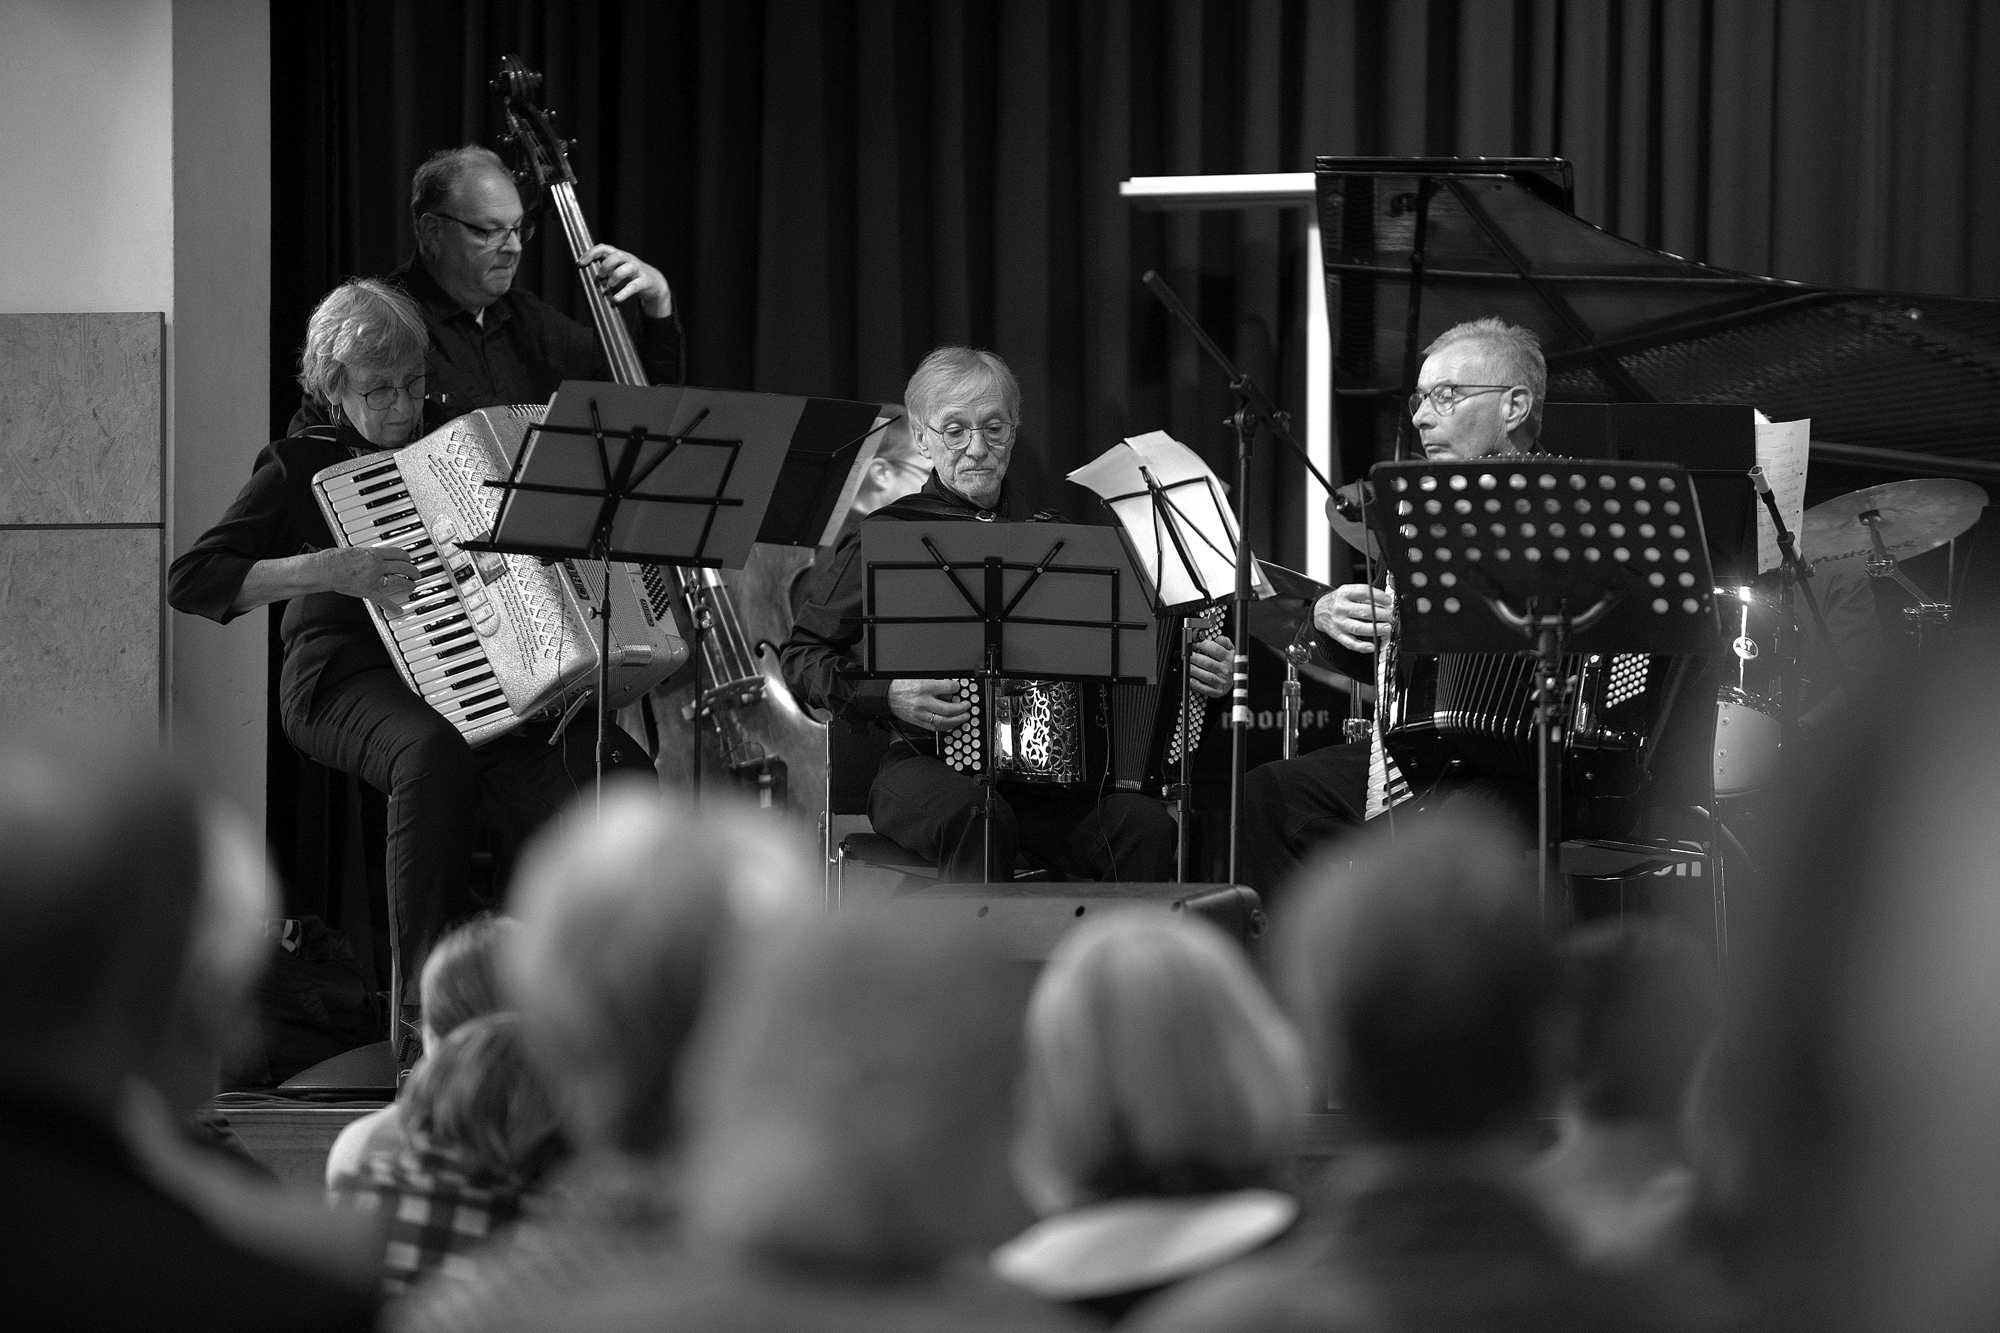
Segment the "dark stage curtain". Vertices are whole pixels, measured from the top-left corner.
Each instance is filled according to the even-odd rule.
[[[2000,63],[2000,21],[1978,0],[664,0],[594,3],[357,0],[273,7],[273,426],[294,406],[287,363],[312,302],[343,275],[386,271],[412,244],[406,206],[410,170],[430,149],[498,134],[498,105],[486,84],[508,52],[544,72],[595,232],[662,267],[686,313],[691,383],[893,401],[921,353],[947,340],[994,346],[1022,376],[1030,437],[1057,476],[1131,432],[1166,427],[1230,476],[1226,386],[1137,281],[1156,267],[1238,362],[1293,408],[1303,401],[1300,225],[1296,213],[1138,213],[1118,197],[1129,175],[1309,170],[1315,154],[1563,155],[1575,162],[1579,216],[1645,244],[1726,266],[1822,283],[2000,296],[2000,235],[1974,223],[2000,206],[2000,101],[1980,95],[1981,73]],[[1304,483],[1299,467],[1260,444],[1251,486],[1251,535],[1261,552],[1297,561],[1303,537],[1278,523]],[[534,245],[522,281],[581,315],[574,277],[556,237]]]

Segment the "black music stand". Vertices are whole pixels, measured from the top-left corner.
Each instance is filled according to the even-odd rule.
[[[813,547],[832,544],[850,509],[858,483],[857,464],[874,456],[880,435],[903,417],[899,414],[885,414],[881,404],[805,397],[774,488],[756,535],[758,543]]]
[[[507,478],[484,483],[501,494],[490,535],[463,544],[469,549],[556,559],[593,559],[600,563],[596,779],[601,792],[609,726],[610,614],[611,562],[742,567],[767,502],[796,417],[766,396],[572,381],[561,386],[543,421],[524,441]]]
[[[1552,442],[1565,457],[1577,460],[1675,462],[1687,468],[1699,502],[1714,575],[1723,586],[1753,582],[1759,565],[1752,472],[1757,467],[1755,409],[1747,405],[1710,403],[1550,403],[1545,404],[1541,438]]]
[[[1671,464],[1586,462],[1563,459],[1509,457],[1468,462],[1379,463],[1371,472],[1384,557],[1396,581],[1399,649],[1420,654],[1533,652],[1536,658],[1535,715],[1537,750],[1538,868],[1545,923],[1561,834],[1561,752],[1568,690],[1561,663],[1566,652],[1708,655],[1718,633],[1708,552],[1695,488],[1685,468]]]
[[[878,428],[879,405],[835,399],[669,386],[650,388],[589,381],[566,381],[550,405],[544,433],[593,436],[592,408],[624,420],[657,419],[689,423],[667,442],[642,439],[637,472],[650,464],[682,469],[682,494],[657,477],[621,499],[634,503],[612,525],[613,558],[626,559],[619,549],[671,550],[668,562],[678,566],[695,670],[690,786],[698,796],[702,782],[701,720],[762,690],[763,679],[717,681],[704,690],[707,635],[714,625],[715,569],[741,569],[753,541],[804,545],[816,543],[838,501],[848,457]],[[569,499],[580,510],[589,505],[589,486],[604,474],[592,474],[584,451],[568,451],[572,456],[543,465],[582,470],[581,474],[555,478],[543,495],[559,497],[564,480],[579,488]],[[662,454],[677,447],[682,457],[664,465]],[[600,704],[600,747],[608,727]],[[530,451],[524,446],[518,473]]]
[[[1026,678],[1155,682],[1154,617],[1116,530],[1082,525],[876,522],[861,526],[859,555],[864,565],[862,675],[877,677],[976,677],[984,709],[993,709],[999,679]],[[996,776],[989,735],[981,734],[981,779],[986,810],[986,842],[982,870],[988,882],[993,880],[991,825]]]

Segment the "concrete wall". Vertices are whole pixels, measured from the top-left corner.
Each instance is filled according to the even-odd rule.
[[[261,612],[225,629],[164,612],[159,579],[166,560],[214,518],[240,485],[265,433],[269,282],[269,66],[267,9],[255,0],[5,0],[0,15],[0,180],[0,315],[158,312],[165,334],[150,368],[126,357],[129,374],[155,376],[160,412],[151,510],[124,540],[150,542],[150,572],[141,578],[119,564],[97,568],[39,550],[17,560],[16,569],[59,572],[71,600],[137,599],[156,610],[150,675],[95,712],[122,729],[141,729],[149,717],[203,779],[261,817],[264,806],[265,639]],[[13,655],[6,668],[38,674],[12,693],[89,700],[69,671],[92,650],[88,642],[54,655]],[[32,383],[54,384],[59,415],[83,423],[101,406],[88,387],[102,376],[65,376],[59,367]],[[16,430],[0,440],[0,477],[53,467],[39,431]],[[35,420],[20,383],[10,381],[0,420]],[[62,530],[50,522],[29,532],[16,514],[14,533],[53,542]],[[79,464],[68,489],[90,489],[92,466]],[[103,340],[77,336],[78,348],[103,350]]]

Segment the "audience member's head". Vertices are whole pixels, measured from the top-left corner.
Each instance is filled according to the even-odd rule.
[[[701,806],[646,782],[607,786],[600,812],[586,800],[542,831],[524,852],[510,900],[520,926],[503,957],[503,979],[523,1018],[531,1052],[557,1093],[576,1150],[656,1157],[673,1143],[682,1054],[716,976],[733,955],[743,932],[804,914],[818,902],[819,875],[767,817],[733,807],[711,794]]]
[[[158,758],[18,733],[0,734],[0,952],[0,1071],[9,1086],[108,1113],[118,1104],[127,1078],[145,1068],[176,1030],[187,980],[190,941],[203,914],[204,823],[202,802]]]
[[[1635,916],[1592,923],[1577,930],[1559,946],[1560,981],[1557,1005],[1561,1038],[1557,1072],[1567,1107],[1590,1121],[1609,1124],[1644,1123],[1677,1132],[1692,1079],[1715,1034],[1721,1015],[1720,982],[1705,944],[1668,919]]]
[[[428,1051],[403,1094],[405,1124],[414,1142],[451,1153],[465,1170],[532,1183],[564,1152],[564,1142],[553,1099],[540,1072],[527,1058],[517,1014],[497,1012],[466,1019]]]
[[[1307,1099],[1305,1064],[1300,1040],[1233,943],[1201,919],[1129,910],[1091,918],[1064,937],[1044,969],[1029,1005],[1022,1137],[1016,1160],[1025,1193],[1039,1212],[1053,1213],[1089,1202],[1133,1195],[1194,1194],[1280,1184],[1290,1164]]]
[[[922,1271],[996,1243],[1023,1217],[1008,1171],[1021,1043],[1025,983],[984,935],[941,930],[913,916],[851,908],[758,947],[749,965],[725,981],[690,1087],[687,1219],[690,1232],[739,1255],[821,1271],[893,1273]]]
[[[1432,816],[1399,816],[1393,842],[1380,829],[1342,847],[1342,858],[1310,864],[1293,887],[1292,911],[1274,930],[1302,1028],[1337,1100],[1367,1134],[1381,1140],[1412,1142],[1467,1140],[1511,1132],[1523,1126],[1538,1101],[1546,1008],[1555,977],[1552,951],[1543,931],[1528,862],[1521,857],[1515,832],[1491,813],[1460,803]]]
[[[2000,825],[1991,808],[2000,783],[2000,719],[1992,689],[1995,642],[1971,631],[1930,659],[1917,681],[1902,681],[1805,749],[1791,791],[1790,834],[1759,894],[1732,894],[1742,945],[1733,957],[1742,1050],[1733,1067],[1743,1086],[1716,1099],[1744,1114],[1746,1191],[1753,1219],[1745,1238],[1770,1301],[1766,1327],[1824,1330],[1921,1329],[1952,1333],[2000,1324],[2000,1287],[1991,1258],[2000,1250],[2000,1174],[1993,1151],[1993,1113],[1999,1103],[2000,957]]]
[[[469,1020],[507,1008],[500,977],[500,959],[518,930],[517,923],[505,917],[484,913],[458,925],[441,937],[426,959],[420,978],[421,1016],[427,1050]]]

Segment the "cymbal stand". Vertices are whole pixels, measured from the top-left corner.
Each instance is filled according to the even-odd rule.
[[[1898,561],[1890,552],[1879,530],[1880,513],[1870,509],[1858,515],[1858,520],[1867,528],[1874,550],[1865,560],[1864,570],[1871,579],[1891,579],[1914,600],[1916,604],[1903,607],[1904,622],[1909,626],[1919,655],[1926,649],[1929,629],[1947,627],[1952,623],[1953,605],[1948,601],[1933,601],[1901,568]]]

